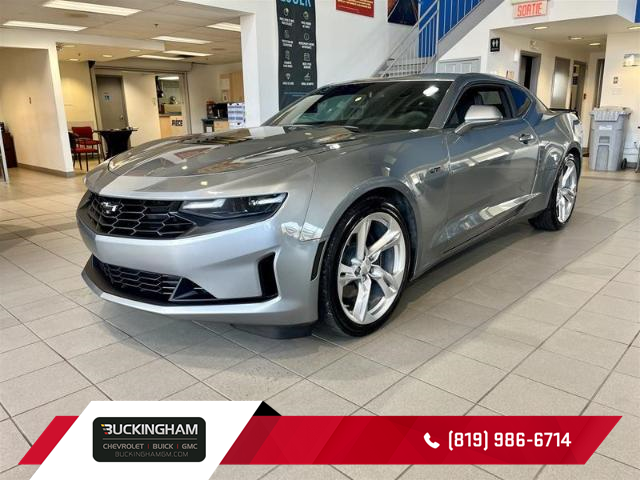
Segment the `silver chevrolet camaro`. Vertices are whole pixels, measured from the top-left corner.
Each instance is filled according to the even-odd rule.
[[[180,317],[248,325],[265,335],[300,335],[320,318],[342,334],[361,336],[376,330],[389,318],[407,282],[424,274],[430,267],[511,221],[526,218],[536,229],[559,230],[569,221],[575,204],[580,169],[582,128],[575,114],[548,110],[535,96],[514,82],[482,74],[442,75],[366,80],[321,87],[283,110],[260,127],[163,139],[148,143],[114,157],[86,175],[87,192],[77,210],[79,229],[92,255],[82,275],[100,298],[138,309]]]

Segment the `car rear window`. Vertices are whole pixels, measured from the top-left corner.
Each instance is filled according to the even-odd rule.
[[[521,116],[525,114],[529,108],[532,102],[528,94],[523,90],[519,88],[514,86],[509,86],[516,110],[516,116]]]

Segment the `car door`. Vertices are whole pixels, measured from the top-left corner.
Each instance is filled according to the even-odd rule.
[[[538,142],[534,131],[519,111],[515,110],[509,89],[503,83],[483,83],[469,85],[458,97],[445,126],[445,133],[450,159],[449,182],[449,197],[446,229],[450,243],[450,248],[454,248],[504,221],[514,214],[530,197],[537,165]],[[464,116],[471,105],[493,105],[502,113],[503,119],[493,124],[475,127],[461,134],[455,133],[455,128],[464,122]]]

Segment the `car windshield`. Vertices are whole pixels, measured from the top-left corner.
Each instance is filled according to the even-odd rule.
[[[427,128],[451,83],[447,81],[398,81],[394,82],[365,82],[324,87],[313,92],[286,108],[266,123],[275,126],[303,125],[308,126],[343,126],[359,131],[410,130]]]

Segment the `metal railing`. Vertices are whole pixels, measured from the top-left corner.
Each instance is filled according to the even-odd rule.
[[[431,58],[435,56],[437,50],[439,1],[435,0],[421,15],[419,19],[406,36],[392,52],[386,63],[378,72],[377,76],[384,77],[397,77],[417,74],[422,72],[428,64]]]
[[[384,65],[377,71],[376,76],[383,77],[397,77],[420,74],[424,72],[430,64],[436,60],[438,55],[438,43],[446,35],[464,18],[482,2],[482,0],[432,0],[431,4],[427,6],[416,23],[401,42],[394,49]]]

